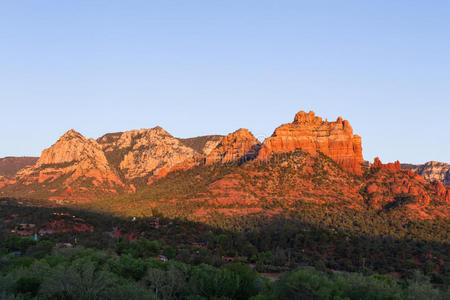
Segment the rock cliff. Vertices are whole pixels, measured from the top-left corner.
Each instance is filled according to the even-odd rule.
[[[365,192],[367,195],[368,204],[374,208],[388,210],[395,208],[407,207],[409,212],[418,214],[418,217],[429,218],[429,215],[425,214],[424,209],[429,208],[429,204],[433,202],[433,205],[450,203],[450,191],[443,186],[441,182],[435,181],[431,184],[421,176],[409,170],[402,170],[399,162],[384,164],[376,157],[373,164],[372,164],[365,180]],[[444,205],[440,212],[434,212],[438,214],[442,213],[448,216],[448,206]]]
[[[349,122],[339,117],[336,122],[323,121],[320,117],[316,116],[312,110],[308,113],[301,111],[295,115],[294,122],[283,125],[277,128],[271,137],[265,140],[259,153],[258,159],[267,159],[273,154],[285,153],[300,149],[306,152],[313,154],[319,151],[333,159],[345,170],[355,174],[361,174],[361,163],[363,163],[361,140],[360,136],[353,134],[353,130]]]
[[[74,130],[69,130],[52,146],[42,151],[41,156],[35,165],[24,169],[18,172],[14,181],[10,181],[5,187],[5,189],[14,191],[21,190],[21,196],[46,198],[56,200],[69,199],[86,200],[104,193],[117,193],[126,191],[127,189],[107,160],[99,144],[94,139],[87,139],[82,135]]]
[[[186,160],[193,158],[197,152],[192,148],[187,146],[160,127],[156,127],[151,129],[145,129],[128,131],[111,135],[105,135],[97,140],[101,146],[109,162],[119,170],[126,180],[146,177],[150,175],[157,175],[161,169],[168,169]]]
[[[50,178],[57,178],[66,175],[70,175],[70,180],[74,180],[80,177],[93,178],[100,183],[108,183],[123,185],[109,164],[99,144],[94,139],[87,139],[79,133],[74,130],[69,130],[53,145],[43,151],[35,166],[23,170],[18,173],[19,178],[28,178],[34,174],[39,174],[38,181],[42,182]]]
[[[207,155],[220,143],[223,138],[223,136],[219,135],[211,135],[207,136],[202,136],[191,138],[183,138],[185,139],[179,138],[179,139],[182,143],[188,147],[189,147],[201,154]]]
[[[442,162],[431,161],[421,165],[415,166],[410,164],[408,169],[409,169],[415,173],[420,175],[424,177],[428,181],[432,182],[436,180],[441,182],[444,185],[450,186],[450,165]]]
[[[254,136],[251,132],[246,129],[240,129],[224,137],[216,147],[207,155],[206,160],[206,165],[219,162],[220,163],[226,163],[239,160],[243,161],[247,161],[255,158],[260,148],[260,143]]]

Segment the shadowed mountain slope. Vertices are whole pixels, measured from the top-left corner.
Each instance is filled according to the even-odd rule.
[[[37,157],[7,157],[3,158],[0,158],[0,176],[13,176],[20,170],[26,167],[31,166],[35,164],[39,158]]]

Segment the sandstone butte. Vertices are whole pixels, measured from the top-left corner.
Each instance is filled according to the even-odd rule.
[[[207,156],[205,161],[207,165],[215,163],[226,163],[234,161],[242,160],[246,161],[255,158],[260,148],[260,143],[249,130],[245,129],[240,129],[224,137],[218,145]]]
[[[319,151],[331,158],[345,170],[354,174],[362,175],[361,165],[363,161],[361,141],[361,137],[353,134],[353,130],[348,121],[344,120],[340,117],[334,122],[323,121],[321,117],[315,116],[315,113],[311,111],[308,113],[301,111],[296,114],[294,122],[282,125],[276,129],[272,136],[265,140],[259,153],[258,159],[265,160],[269,159],[272,154],[278,154],[290,152],[300,149],[311,154],[315,154]]]

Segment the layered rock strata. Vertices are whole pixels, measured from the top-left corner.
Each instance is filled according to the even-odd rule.
[[[268,159],[272,154],[276,154],[290,152],[299,149],[309,153],[314,154],[319,151],[331,158],[346,171],[356,174],[362,174],[361,165],[363,162],[361,140],[360,136],[353,134],[353,130],[349,122],[340,117],[334,122],[323,121],[321,117],[315,116],[315,113],[311,111],[308,113],[301,111],[296,115],[292,123],[285,124],[277,128],[271,137],[265,140],[259,153],[259,159]]]

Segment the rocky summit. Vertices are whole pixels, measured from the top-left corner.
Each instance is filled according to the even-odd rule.
[[[151,129],[146,129],[127,131],[122,133],[108,134],[102,137],[97,140],[101,146],[108,160],[123,176],[127,180],[147,177],[152,174],[156,175],[164,168],[170,168],[186,160],[193,158],[197,153],[193,148],[189,147],[160,127],[156,127]]]
[[[361,140],[360,136],[353,134],[353,130],[348,121],[344,120],[340,117],[334,122],[329,122],[317,116],[311,111],[308,113],[301,111],[296,115],[292,123],[285,124],[277,128],[271,137],[265,140],[259,153],[259,159],[268,159],[272,154],[287,153],[299,149],[312,154],[320,152],[328,156],[334,160],[345,170],[355,174],[362,174],[361,165],[363,162]]]
[[[240,129],[224,137],[216,147],[210,153],[206,158],[206,164],[210,164],[219,162],[222,163],[226,163],[239,160],[248,160],[254,158],[257,154],[260,148],[260,143],[249,130],[245,129]]]
[[[16,174],[16,180],[10,182],[7,188],[11,185],[28,187],[19,192],[27,191],[26,195],[30,197],[34,196],[39,197],[43,191],[47,195],[49,199],[60,200],[77,198],[79,200],[87,200],[93,197],[100,186],[103,191],[116,193],[124,191],[124,184],[109,163],[100,145],[93,139],[87,139],[75,130],[69,130],[53,145],[42,152],[41,156],[35,165],[21,170]]]

